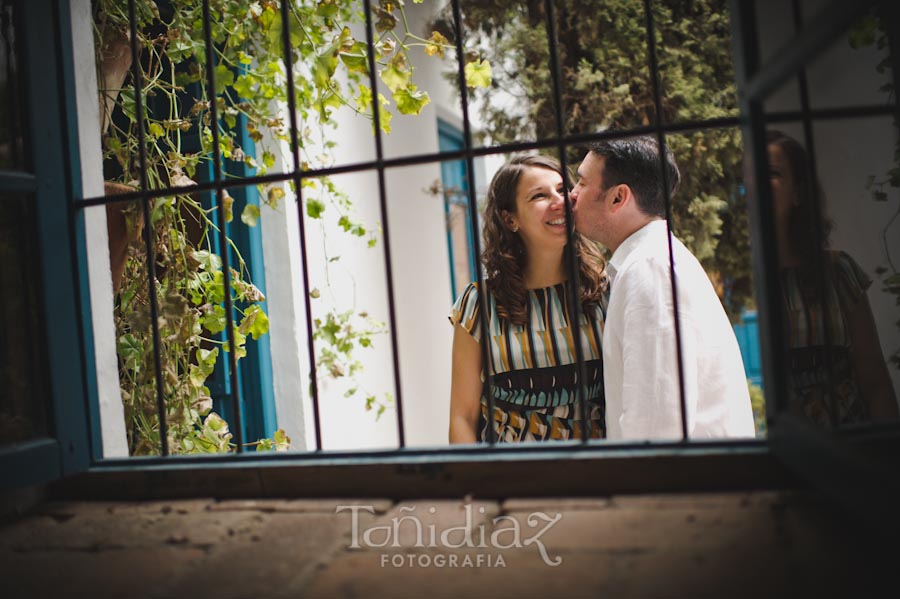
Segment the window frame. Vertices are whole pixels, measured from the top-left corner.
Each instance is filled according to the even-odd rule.
[[[838,454],[837,463],[848,459],[831,436],[818,434],[806,446],[789,429],[791,422],[774,414],[770,441],[663,442],[583,444],[573,440],[544,447],[498,446],[410,449],[375,452],[310,452],[298,454],[147,457],[104,459],[90,449],[90,429],[95,447],[100,426],[91,327],[90,301],[85,282],[84,210],[72,206],[81,187],[71,51],[60,50],[61,64],[43,72],[63,71],[65,87],[59,90],[55,77],[33,83],[45,101],[66,98],[60,124],[46,126],[60,143],[43,156],[35,177],[41,213],[44,297],[43,311],[54,334],[46,338],[50,355],[54,418],[58,437],[27,451],[23,448],[13,457],[17,466],[37,464],[37,455],[48,461],[30,484],[85,471],[82,475],[59,481],[58,490],[69,497],[151,498],[200,496],[230,497],[288,495],[321,496],[356,495],[400,497],[477,495],[483,498],[514,495],[576,495],[646,492],[776,488],[798,485],[809,469],[798,468],[789,455],[816,446],[812,459]],[[777,64],[760,68],[754,63],[755,31],[748,27],[752,2],[731,0],[735,45],[735,61],[742,90],[741,119],[758,180],[764,180],[761,106],[752,84],[785,70]],[[767,397],[784,397],[784,366],[772,336],[780,324],[777,312],[765,308],[778,305],[767,264],[775,264],[770,208],[761,200],[754,211],[755,225],[751,225],[757,273],[763,370],[767,386],[776,390]],[[59,41],[71,48],[69,3],[52,0],[30,1],[31,28],[29,34],[42,41],[45,52],[54,47],[53,31],[33,31],[50,8],[57,9]],[[466,149],[451,158],[468,160],[469,178],[474,176],[472,159],[477,155],[497,152],[498,148],[472,149],[468,117],[464,119]],[[77,301],[50,309],[46,299],[74,296]],[[61,249],[77,248],[71,260],[51,260]],[[884,438],[877,432],[857,440],[876,445]],[[810,44],[811,33],[793,41],[801,50]],[[522,150],[547,144],[518,144],[509,148]],[[67,199],[66,211],[57,209],[61,196]],[[379,157],[376,162],[382,173],[388,162]],[[583,140],[559,138],[560,146]],[[416,160],[444,160],[448,157],[420,157]],[[802,50],[801,55],[809,59],[815,52]],[[40,72],[31,61],[28,73]],[[71,359],[71,347],[77,348],[77,359]]]
[[[40,309],[44,326],[40,340],[46,347],[46,373],[50,397],[48,409],[48,436],[0,448],[0,488],[19,488],[41,484],[86,470],[90,465],[93,444],[89,421],[99,433],[99,418],[96,413],[96,387],[85,373],[94,371],[88,292],[78,274],[86,270],[84,212],[74,210],[74,193],[80,186],[78,140],[74,117],[77,113],[73,96],[64,92],[74,89],[75,78],[72,63],[71,15],[69,3],[52,0],[17,1],[14,8],[21,12],[22,70],[25,92],[26,130],[31,142],[24,147],[32,153],[33,174],[0,172],[0,184],[4,189],[33,194],[37,210],[38,251],[40,256],[39,286],[42,298]],[[59,298],[74,298],[70,303]]]

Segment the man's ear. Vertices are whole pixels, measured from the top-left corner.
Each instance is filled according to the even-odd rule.
[[[624,207],[634,200],[633,194],[629,186],[625,184],[619,184],[611,194],[609,201],[610,201],[610,209],[614,212]]]

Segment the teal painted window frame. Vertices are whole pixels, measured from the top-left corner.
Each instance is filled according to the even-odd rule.
[[[444,191],[443,196],[445,218],[447,223],[447,241],[452,301],[460,294],[469,281],[457,281],[456,277],[454,257],[456,253],[450,228],[451,204],[457,204],[465,207],[468,213],[468,206],[466,197],[468,193],[468,179],[466,171],[466,161],[462,159],[441,162],[441,180]],[[441,119],[438,119],[438,130],[439,152],[461,151],[465,148],[463,132]],[[465,218],[467,237],[470,279],[474,280],[477,265],[474,253],[474,232],[471,219]],[[451,198],[446,190],[457,187],[461,188],[458,198]]]
[[[88,469],[96,444],[90,434],[89,419],[99,435],[96,380],[85,374],[95,371],[89,295],[86,283],[78,274],[87,271],[85,244],[84,211],[75,210],[73,190],[81,189],[75,106],[71,23],[69,3],[55,0],[20,0],[14,4],[21,17],[22,62],[28,142],[33,168],[31,173],[0,173],[0,190],[31,194],[35,201],[40,268],[37,274],[42,297],[40,310],[44,323],[40,341],[45,346],[47,359],[45,371],[50,397],[48,409],[48,436],[4,447],[0,450],[0,489],[22,488],[41,484]]]

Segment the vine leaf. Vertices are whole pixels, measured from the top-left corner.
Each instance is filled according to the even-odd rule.
[[[432,56],[436,55],[442,59],[444,56],[444,49],[449,43],[448,39],[438,31],[433,31],[424,50],[427,56]]]
[[[260,216],[260,210],[257,205],[247,203],[244,208],[241,215],[241,221],[249,227],[255,227],[258,223]]]
[[[394,98],[397,103],[397,109],[403,114],[407,114],[418,115],[424,107],[430,102],[430,98],[427,92],[419,91],[414,84],[410,84],[405,88],[395,92]]]
[[[486,88],[490,86],[492,78],[492,71],[490,62],[479,59],[466,64],[464,69],[466,82],[467,87],[472,88],[481,87]]]
[[[215,76],[216,94],[219,95],[224,94],[227,88],[233,85],[235,81],[234,73],[225,64],[218,64],[214,70]]]
[[[380,74],[382,80],[391,92],[395,94],[400,90],[405,88],[409,85],[410,73],[408,70],[401,70],[392,64],[383,69]]]

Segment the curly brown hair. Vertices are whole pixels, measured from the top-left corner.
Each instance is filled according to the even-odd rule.
[[[524,282],[526,251],[521,237],[509,229],[504,223],[503,212],[515,213],[518,185],[522,174],[529,168],[541,168],[551,170],[563,175],[561,166],[557,160],[551,157],[539,155],[521,155],[513,158],[498,170],[492,180],[488,191],[484,215],[484,248],[482,260],[486,273],[486,283],[494,297],[499,316],[519,325],[524,325],[527,321],[526,302],[527,294]],[[575,231],[574,236],[581,290],[580,295],[583,310],[587,311],[588,307],[598,305],[606,288],[605,260],[596,246]]]

